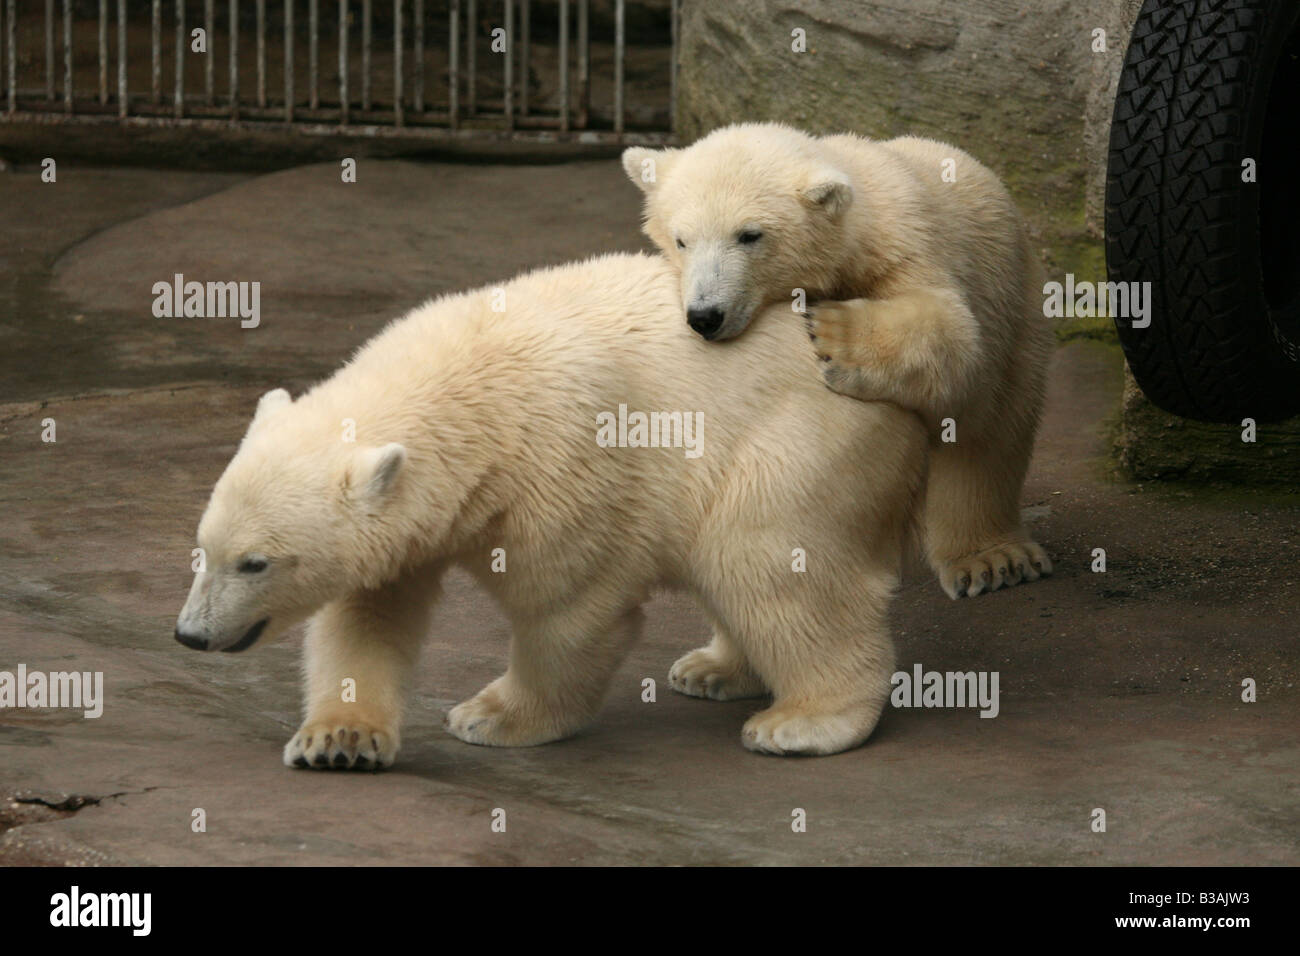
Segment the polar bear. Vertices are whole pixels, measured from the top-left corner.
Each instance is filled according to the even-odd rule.
[[[680,314],[706,341],[728,340],[744,332],[760,309],[773,303],[820,300],[806,310],[808,327],[829,388],[859,399],[895,402],[920,414],[931,431],[932,454],[924,520],[927,557],[949,597],[973,596],[1051,573],[1051,560],[1021,525],[1019,502],[1044,398],[1044,380],[1053,340],[1042,309],[1040,267],[1013,202],[995,175],[963,151],[936,141],[908,137],[879,142],[848,134],[818,138],[777,123],[723,127],[684,149],[629,148],[622,156],[626,173],[645,192],[644,229],[680,273]]]
[[[828,754],[856,746],[868,737],[889,694],[893,655],[885,615],[923,496],[928,438],[917,416],[890,404],[856,402],[824,390],[802,328],[773,318],[730,346],[709,346],[675,321],[677,277],[661,256],[614,255],[528,274],[502,287],[442,298],[418,308],[367,343],[344,368],[294,401],[283,389],[263,395],[243,441],[213,491],[196,536],[206,558],[177,622],[176,640],[195,649],[241,651],[309,617],[305,647],[305,719],[283,753],[290,766],[374,768],[391,764],[398,749],[403,695],[446,567],[462,565],[500,602],[514,627],[507,672],[447,715],[449,732],[469,743],[506,746],[538,745],[572,734],[592,718],[622,657],[641,629],[641,605],[658,585],[694,591],[715,627],[712,642],[674,663],[669,684],[684,694],[724,700],[772,694],[771,704],[743,724],[744,746],[775,754]]]

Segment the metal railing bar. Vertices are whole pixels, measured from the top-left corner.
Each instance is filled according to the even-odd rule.
[[[463,128],[456,131],[440,125],[409,125],[400,128],[388,125],[343,126],[335,122],[310,123],[302,122],[295,126],[296,131],[307,136],[337,136],[378,139],[417,139],[430,141],[470,143],[478,141],[513,142],[536,144],[573,143],[583,145],[630,145],[664,146],[672,142],[669,134],[661,132],[632,132],[617,134],[611,131],[579,130],[566,133],[548,129],[517,130]],[[67,113],[46,111],[0,117],[0,122],[34,121],[44,125],[104,125],[109,123],[134,128],[173,129],[200,129],[220,133],[234,130],[251,133],[267,132],[268,123],[243,119],[235,121],[223,116],[208,118],[189,116],[181,120],[168,116],[156,116],[133,113],[124,120],[110,113]],[[277,108],[265,111],[267,118],[276,120],[282,112]],[[43,89],[39,91],[34,103],[43,102]],[[264,112],[249,106],[249,112]]]
[[[559,0],[559,32],[558,36],[559,84],[559,114],[561,129],[565,130],[569,128],[570,107],[569,102],[569,0]]]
[[[466,20],[466,100],[465,111],[467,116],[472,117],[476,112],[476,69],[477,47],[477,0],[467,0],[468,5]]]
[[[680,15],[679,6],[680,0],[670,0],[671,36],[669,114],[669,133],[675,133],[677,129],[677,119],[676,115],[679,49],[679,19]]]
[[[309,0],[309,80],[310,92],[309,105],[311,109],[319,108],[319,12],[318,8],[319,0]]]
[[[451,0],[449,12],[449,34],[448,105],[449,125],[454,131],[459,125],[459,28],[460,0]]]
[[[117,116],[125,120],[127,104],[126,93],[126,0],[117,0]]]
[[[15,0],[7,0],[6,7],[6,38],[5,43],[7,50],[6,66],[7,70],[7,105],[9,114],[13,115],[16,111],[16,15]]]
[[[229,90],[230,112],[232,119],[239,119],[239,19],[238,14],[239,0],[230,0],[230,17],[229,40],[230,47],[229,60]]]
[[[125,118],[128,114],[127,59],[127,17],[126,0],[118,0],[117,8],[118,16],[118,110],[119,118]]]
[[[155,104],[161,103],[161,0],[152,0],[151,8],[151,84],[150,101]]]
[[[414,69],[413,82],[414,89],[413,96],[413,106],[416,112],[423,112],[425,108],[424,96],[425,92],[425,68],[424,29],[424,7],[423,0],[414,0],[414,8],[413,17],[414,21],[413,40]],[[455,34],[453,29],[450,39],[451,44],[455,43]]]
[[[521,117],[528,114],[529,63],[530,57],[530,0],[519,0],[520,8],[520,92],[519,113]]]
[[[577,124],[579,128],[586,128],[589,121],[590,97],[590,59],[589,0],[579,0],[578,31],[578,117]]]
[[[205,34],[204,73],[206,101],[207,105],[215,105],[215,13],[214,0],[205,0],[204,7],[204,28]]]
[[[99,102],[106,105],[108,101],[108,46],[107,33],[108,11],[108,0],[99,0],[98,46],[99,62]]]
[[[348,61],[348,0],[339,0],[339,84],[340,106],[340,123],[346,125],[349,121]]]
[[[257,59],[257,102],[259,107],[265,108],[267,104],[266,83],[266,41],[265,37],[266,19],[265,0],[256,0]]]
[[[503,61],[504,104],[503,109],[507,128],[513,128],[514,123],[513,82],[513,20],[514,0],[504,0],[504,25],[506,46],[504,52]]]
[[[284,118],[287,123],[292,123],[294,115],[295,86],[294,65],[294,0],[284,0],[284,20],[285,24],[284,35]]]
[[[374,10],[374,0],[360,0],[361,91],[352,90],[350,0],[339,0],[338,100],[328,93],[329,109],[320,109],[320,0],[309,0],[312,95],[296,103],[294,0],[285,0],[283,11],[267,12],[267,0],[253,0],[256,8],[256,96],[243,97],[240,82],[240,0],[229,0],[229,14],[220,10],[222,38],[208,33],[203,67],[185,62],[192,41],[187,32],[185,0],[176,0],[174,85],[170,97],[163,84],[163,0],[148,0],[149,26],[145,27],[143,0],[117,0],[116,93],[109,94],[109,0],[98,0],[98,90],[88,72],[77,91],[76,0],[45,0],[45,69],[41,71],[40,7],[31,2],[34,29],[19,39],[15,0],[0,0],[0,83],[8,86],[7,105],[0,100],[0,114],[30,114],[35,121],[51,122],[53,116],[106,115],[214,119],[225,117],[234,125],[248,118],[298,125],[318,120],[356,127],[365,136],[372,127],[420,127],[445,122],[453,133],[486,138],[518,129],[565,136],[571,132],[609,131],[615,140],[666,128],[670,138],[678,126],[679,63],[683,24],[680,0],[668,0],[670,37],[668,103],[629,104],[627,0],[613,0],[612,65],[601,60],[600,79],[613,78],[612,104],[604,99],[592,109],[591,0],[556,0],[558,88],[541,99],[546,83],[534,87],[530,73],[534,54],[542,64],[550,57],[549,9],[542,7],[537,50],[532,41],[532,0],[504,0],[489,13],[475,0],[448,0],[446,60],[434,51],[436,65],[447,68],[446,112],[437,93],[429,103],[426,0],[410,0],[409,19],[404,0],[392,0],[392,103],[383,92],[387,54],[373,45],[384,37],[386,9]],[[207,83],[186,95],[185,71],[202,69],[205,81],[213,72],[213,47],[228,42],[229,95],[210,94]],[[465,69],[467,59],[475,66],[484,43],[479,32],[489,33],[493,55],[501,52],[501,88],[490,78],[490,90],[479,96],[476,73]],[[268,35],[283,27],[283,96],[267,89],[269,69]],[[134,2],[141,21],[130,32],[128,2]],[[200,16],[213,13],[215,0],[204,0]],[[62,41],[62,70],[57,65],[56,41]],[[29,39],[36,55],[17,47]],[[52,17],[63,17],[61,32]]]
[[[45,53],[46,75],[46,99],[52,102],[55,98],[54,31],[54,0],[45,0]]]
[[[64,83],[64,100],[66,112],[71,113],[73,109],[73,42],[72,21],[73,17],[72,0],[64,0],[63,9]],[[156,5],[161,0],[153,0]]]
[[[372,58],[371,54],[372,38],[372,0],[362,0],[362,67],[361,108],[368,111],[371,107],[371,66]]]
[[[625,0],[615,0],[616,37],[615,42],[615,71],[614,88],[615,102],[614,109],[615,115],[614,128],[616,133],[622,133],[624,129],[624,113],[625,47]]]
[[[402,0],[394,0],[394,65],[393,69],[394,83],[394,124],[399,127],[405,124],[404,108],[403,73],[403,25]]]
[[[184,114],[184,67],[187,39],[185,9],[185,0],[176,0],[175,68],[173,107],[174,118],[180,119]]]

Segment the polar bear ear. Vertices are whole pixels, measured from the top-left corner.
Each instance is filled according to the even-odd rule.
[[[251,435],[257,429],[260,424],[264,423],[270,414],[276,410],[292,403],[292,399],[288,391],[282,388],[278,388],[266,393],[260,398],[253,417],[245,436]]]
[[[386,497],[392,490],[407,460],[407,452],[404,446],[398,443],[390,443],[381,447],[361,449],[358,454],[352,473],[352,485],[363,500],[374,503]]]
[[[285,405],[293,403],[289,392],[281,387],[263,394],[259,400],[254,419]]]
[[[827,168],[816,171],[810,179],[810,185],[806,186],[802,193],[803,198],[809,205],[823,210],[832,217],[838,217],[852,204],[853,190],[847,175],[838,170]]]
[[[680,150],[672,148],[657,150],[640,147],[632,147],[625,150],[622,155],[622,165],[629,179],[646,194],[652,193],[669,169]]]

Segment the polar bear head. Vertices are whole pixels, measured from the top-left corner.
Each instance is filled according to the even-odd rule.
[[[401,443],[365,448],[322,433],[318,414],[298,415],[288,392],[278,389],[263,396],[240,447],[215,486],[197,532],[202,561],[177,622],[175,638],[186,647],[202,650],[241,651],[303,620],[328,601],[374,583],[387,570],[377,567],[391,548],[386,543],[408,455]]]
[[[730,338],[744,331],[758,309],[777,300],[789,302],[796,289],[824,288],[832,284],[842,255],[845,214],[854,199],[849,175],[827,162],[816,139],[790,127],[777,124],[745,124],[721,128],[684,149],[628,148],[622,155],[624,170],[645,195],[644,230],[680,272],[683,309],[690,327],[709,341]]]

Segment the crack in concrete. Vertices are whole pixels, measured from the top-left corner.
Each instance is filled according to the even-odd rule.
[[[96,806],[107,800],[130,795],[140,795],[167,788],[155,786],[133,791],[122,791],[97,796],[88,794],[70,793],[60,793],[56,796],[49,794],[21,791],[12,795],[10,799],[15,804],[37,805],[58,811],[73,813],[87,806]]]

